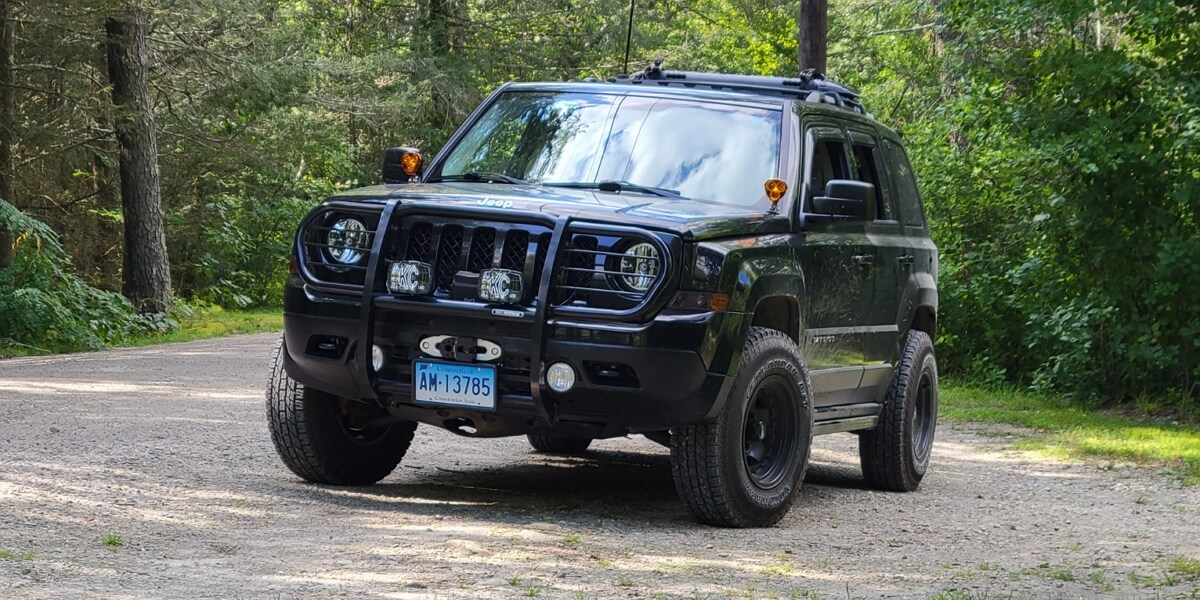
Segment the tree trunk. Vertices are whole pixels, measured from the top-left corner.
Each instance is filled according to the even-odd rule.
[[[13,63],[15,46],[12,22],[12,0],[0,0],[0,199],[12,204],[16,204],[14,196],[12,145],[15,137],[13,113]],[[13,233],[0,224],[0,269],[10,266],[14,258]]]
[[[800,70],[812,68],[823,74],[827,68],[827,32],[828,10],[827,0],[801,0],[799,20],[798,53],[798,65]]]
[[[161,198],[155,123],[148,78],[147,18],[138,1],[133,0],[118,14],[105,19],[108,68],[115,110],[114,123],[119,154],[120,184],[124,222],[123,291],[141,313],[158,313],[170,311],[172,295]]]

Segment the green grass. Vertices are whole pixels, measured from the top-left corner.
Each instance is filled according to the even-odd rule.
[[[188,316],[176,316],[179,327],[169,332],[140,334],[124,340],[112,347],[136,347],[175,342],[182,342],[222,337],[232,335],[281,331],[283,327],[282,311],[279,307],[247,309],[227,309],[213,307],[190,311]],[[0,341],[0,358],[26,357],[79,351],[79,348],[66,347],[42,348]]]
[[[232,335],[281,331],[283,327],[282,310],[278,307],[233,310],[214,307],[195,312],[191,317],[179,319],[180,327],[170,332],[140,335],[127,341],[126,346],[143,346],[164,343],[190,341],[222,337]]]
[[[1139,419],[1133,417],[1074,405],[1060,398],[1008,388],[987,388],[946,382],[941,388],[939,415],[954,421],[996,422],[1036,429],[1034,434],[1016,444],[1018,448],[1033,450],[1062,458],[1090,458],[1126,460],[1142,464],[1170,466],[1178,472],[1185,485],[1200,485],[1200,427]]]
[[[101,539],[101,543],[106,546],[112,548],[118,548],[124,546],[124,540],[122,536],[113,534],[106,534]]]
[[[1188,579],[1200,579],[1200,560],[1182,555],[1171,560],[1167,567],[1169,572],[1176,574]]]

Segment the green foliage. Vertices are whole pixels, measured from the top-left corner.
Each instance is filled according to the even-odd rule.
[[[45,224],[26,215],[5,201],[0,200],[0,226],[14,233],[15,260],[12,265],[0,271],[0,341],[46,349],[97,349],[142,330],[170,327],[170,323],[152,321],[136,314],[127,300],[118,294],[94,288],[70,272],[67,258],[56,234]]]
[[[1200,394],[1200,305],[1192,301],[1200,284],[1200,136],[1200,87],[1193,72],[1200,55],[1200,30],[1192,8],[1146,3],[1057,4],[960,2],[947,4],[947,27],[960,36],[947,63],[963,78],[953,83],[954,98],[942,106],[954,146],[921,138],[920,150],[939,153],[938,163],[976,167],[946,179],[938,174],[949,169],[927,162],[925,172],[937,177],[926,189],[948,261],[942,287],[949,354],[973,360],[980,355],[1018,381],[1088,399],[1125,402],[1145,394],[1195,400]]]

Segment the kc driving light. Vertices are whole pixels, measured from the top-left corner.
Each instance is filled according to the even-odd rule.
[[[657,249],[649,243],[639,243],[627,249],[620,261],[620,270],[624,284],[633,291],[644,292],[648,290],[658,276],[660,268],[660,258]]]
[[[546,379],[548,384],[554,391],[562,393],[568,391],[574,387],[576,380],[576,374],[573,368],[565,362],[558,362],[550,365],[546,372]]]
[[[383,365],[384,359],[384,354],[382,349],[377,345],[372,345],[371,360],[372,369],[376,372],[380,371]]]
[[[391,263],[388,273],[387,282],[387,287],[389,291],[396,294],[415,295],[424,295],[429,293],[432,288],[433,275],[431,265],[417,261],[401,261]]]
[[[521,299],[523,290],[522,276],[520,272],[503,269],[488,269],[481,271],[478,290],[479,298],[488,302],[508,304],[516,303]]]
[[[335,262],[345,265],[351,265],[360,261],[369,246],[367,242],[368,234],[366,226],[363,222],[355,218],[343,218],[336,221],[330,229],[326,237],[327,251],[330,258]]]

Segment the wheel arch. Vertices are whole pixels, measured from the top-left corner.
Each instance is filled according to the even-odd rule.
[[[760,299],[756,304],[751,312],[750,324],[745,333],[749,334],[749,327],[761,327],[776,330],[785,334],[794,342],[798,344],[800,339],[800,310],[798,297],[786,295],[772,295]]]
[[[910,330],[914,330],[921,331],[928,334],[932,340],[936,338],[937,324],[937,320],[936,309],[928,305],[923,305],[918,307],[915,311],[910,324]]]

